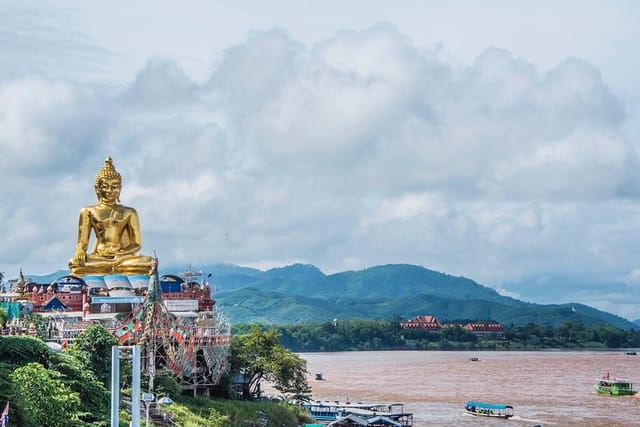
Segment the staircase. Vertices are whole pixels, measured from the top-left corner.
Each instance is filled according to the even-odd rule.
[[[159,408],[155,402],[149,405],[149,417],[150,423],[154,426],[165,426],[176,427],[177,425],[170,418],[165,416],[165,412],[170,412]]]
[[[157,404],[154,402],[149,404],[149,425],[157,427],[162,426],[179,427],[173,420],[163,415],[164,412],[171,412],[158,408]],[[140,408],[140,422],[141,426],[146,426],[146,415],[147,417],[145,403],[141,401]],[[123,396],[121,399],[121,405],[126,408],[130,412],[131,410],[131,401],[129,397]]]

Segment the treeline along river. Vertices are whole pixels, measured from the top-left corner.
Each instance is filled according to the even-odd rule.
[[[597,377],[607,374],[633,380],[635,391],[640,388],[640,355],[629,355],[621,351],[541,351],[523,352],[489,351],[472,352],[462,351],[400,351],[299,353],[306,361],[314,400],[381,402],[405,403],[405,411],[414,413],[414,426],[535,426],[640,426],[640,395],[619,397],[599,395],[592,389]],[[475,400],[511,404],[514,408],[515,417],[507,421],[468,416],[463,413],[466,400]],[[315,373],[322,373],[323,380],[315,380]]]

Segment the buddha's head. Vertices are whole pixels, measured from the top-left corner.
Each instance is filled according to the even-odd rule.
[[[113,164],[111,157],[107,157],[103,166],[96,176],[94,186],[96,193],[99,202],[104,202],[108,204],[119,202],[119,197],[121,189],[121,175],[116,170]]]

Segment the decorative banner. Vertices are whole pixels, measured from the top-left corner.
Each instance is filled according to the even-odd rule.
[[[215,317],[205,324],[184,323],[177,315],[188,311],[198,312],[198,299],[163,300],[158,286],[159,280],[157,273],[147,279],[148,291],[141,304],[114,332],[121,345],[133,343],[147,347],[154,345],[153,352],[162,348],[161,357],[169,368],[187,378],[192,375],[197,364],[196,355],[202,354],[211,372],[211,378],[216,384],[220,379],[221,375],[228,370],[226,359],[229,355],[229,342],[230,328],[227,320],[216,311],[211,313]],[[111,292],[131,292],[133,287],[139,287],[148,277],[111,275],[104,279]],[[125,279],[131,287],[127,291]]]

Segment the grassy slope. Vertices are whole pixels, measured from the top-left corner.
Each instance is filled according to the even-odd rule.
[[[260,425],[260,412],[266,413],[269,418],[269,425],[289,427],[296,427],[311,420],[302,409],[284,402],[268,401],[248,402],[244,401],[213,399],[201,397],[191,398],[182,396],[174,404],[165,406],[166,411],[172,413],[177,424],[183,427],[193,427],[227,425],[239,426],[244,425]]]

